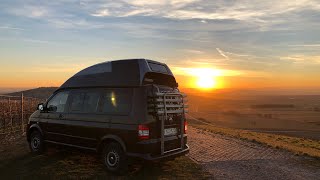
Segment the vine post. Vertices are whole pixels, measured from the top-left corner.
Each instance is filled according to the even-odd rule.
[[[21,95],[21,121],[22,135],[24,132],[24,105],[23,107],[24,101],[24,96],[22,92]]]

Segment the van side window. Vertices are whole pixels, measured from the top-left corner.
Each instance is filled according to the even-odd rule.
[[[70,112],[91,113],[96,112],[97,112],[98,102],[99,104],[100,93],[98,92],[74,92],[72,95],[71,105],[70,108]]]
[[[84,112],[90,113],[94,112],[98,112],[97,111],[100,95],[100,93],[96,92],[89,92],[87,93],[86,93],[84,101]]]
[[[111,90],[106,90],[104,93],[104,102],[102,107],[102,111],[107,114],[127,114],[129,113],[131,109],[132,97],[132,89],[109,89]]]
[[[58,93],[48,102],[47,107],[49,110],[49,111],[54,112],[64,112],[66,103],[69,95],[69,92],[60,92]]]
[[[81,112],[83,109],[83,103],[85,95],[85,93],[81,92],[76,92],[72,94],[72,99],[70,111],[73,112]]]

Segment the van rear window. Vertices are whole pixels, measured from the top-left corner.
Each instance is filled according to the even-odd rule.
[[[148,72],[147,74],[146,72],[143,83],[146,84],[154,84],[166,86],[171,87],[178,87],[178,84],[177,84],[175,79],[174,76],[165,74],[152,72]]]
[[[156,72],[167,73],[168,73],[167,69],[164,65],[153,63],[149,63],[151,62],[148,63],[152,71]]]

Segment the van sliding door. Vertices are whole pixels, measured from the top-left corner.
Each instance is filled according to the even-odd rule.
[[[86,90],[78,90],[72,91],[71,100],[69,104],[69,111],[68,115],[66,119],[68,122],[68,130],[69,138],[71,141],[70,143],[74,145],[92,149],[96,148],[98,142],[102,136],[102,135],[107,133],[109,126],[110,117],[103,114],[99,112],[100,110],[100,106],[101,94],[100,90],[96,89],[88,89]]]

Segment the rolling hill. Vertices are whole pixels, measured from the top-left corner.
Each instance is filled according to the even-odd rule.
[[[23,96],[38,98],[42,99],[46,99],[50,97],[52,94],[58,87],[40,87],[38,88],[27,90],[17,92],[9,93],[6,95],[16,96],[20,96],[22,92],[25,95]]]

